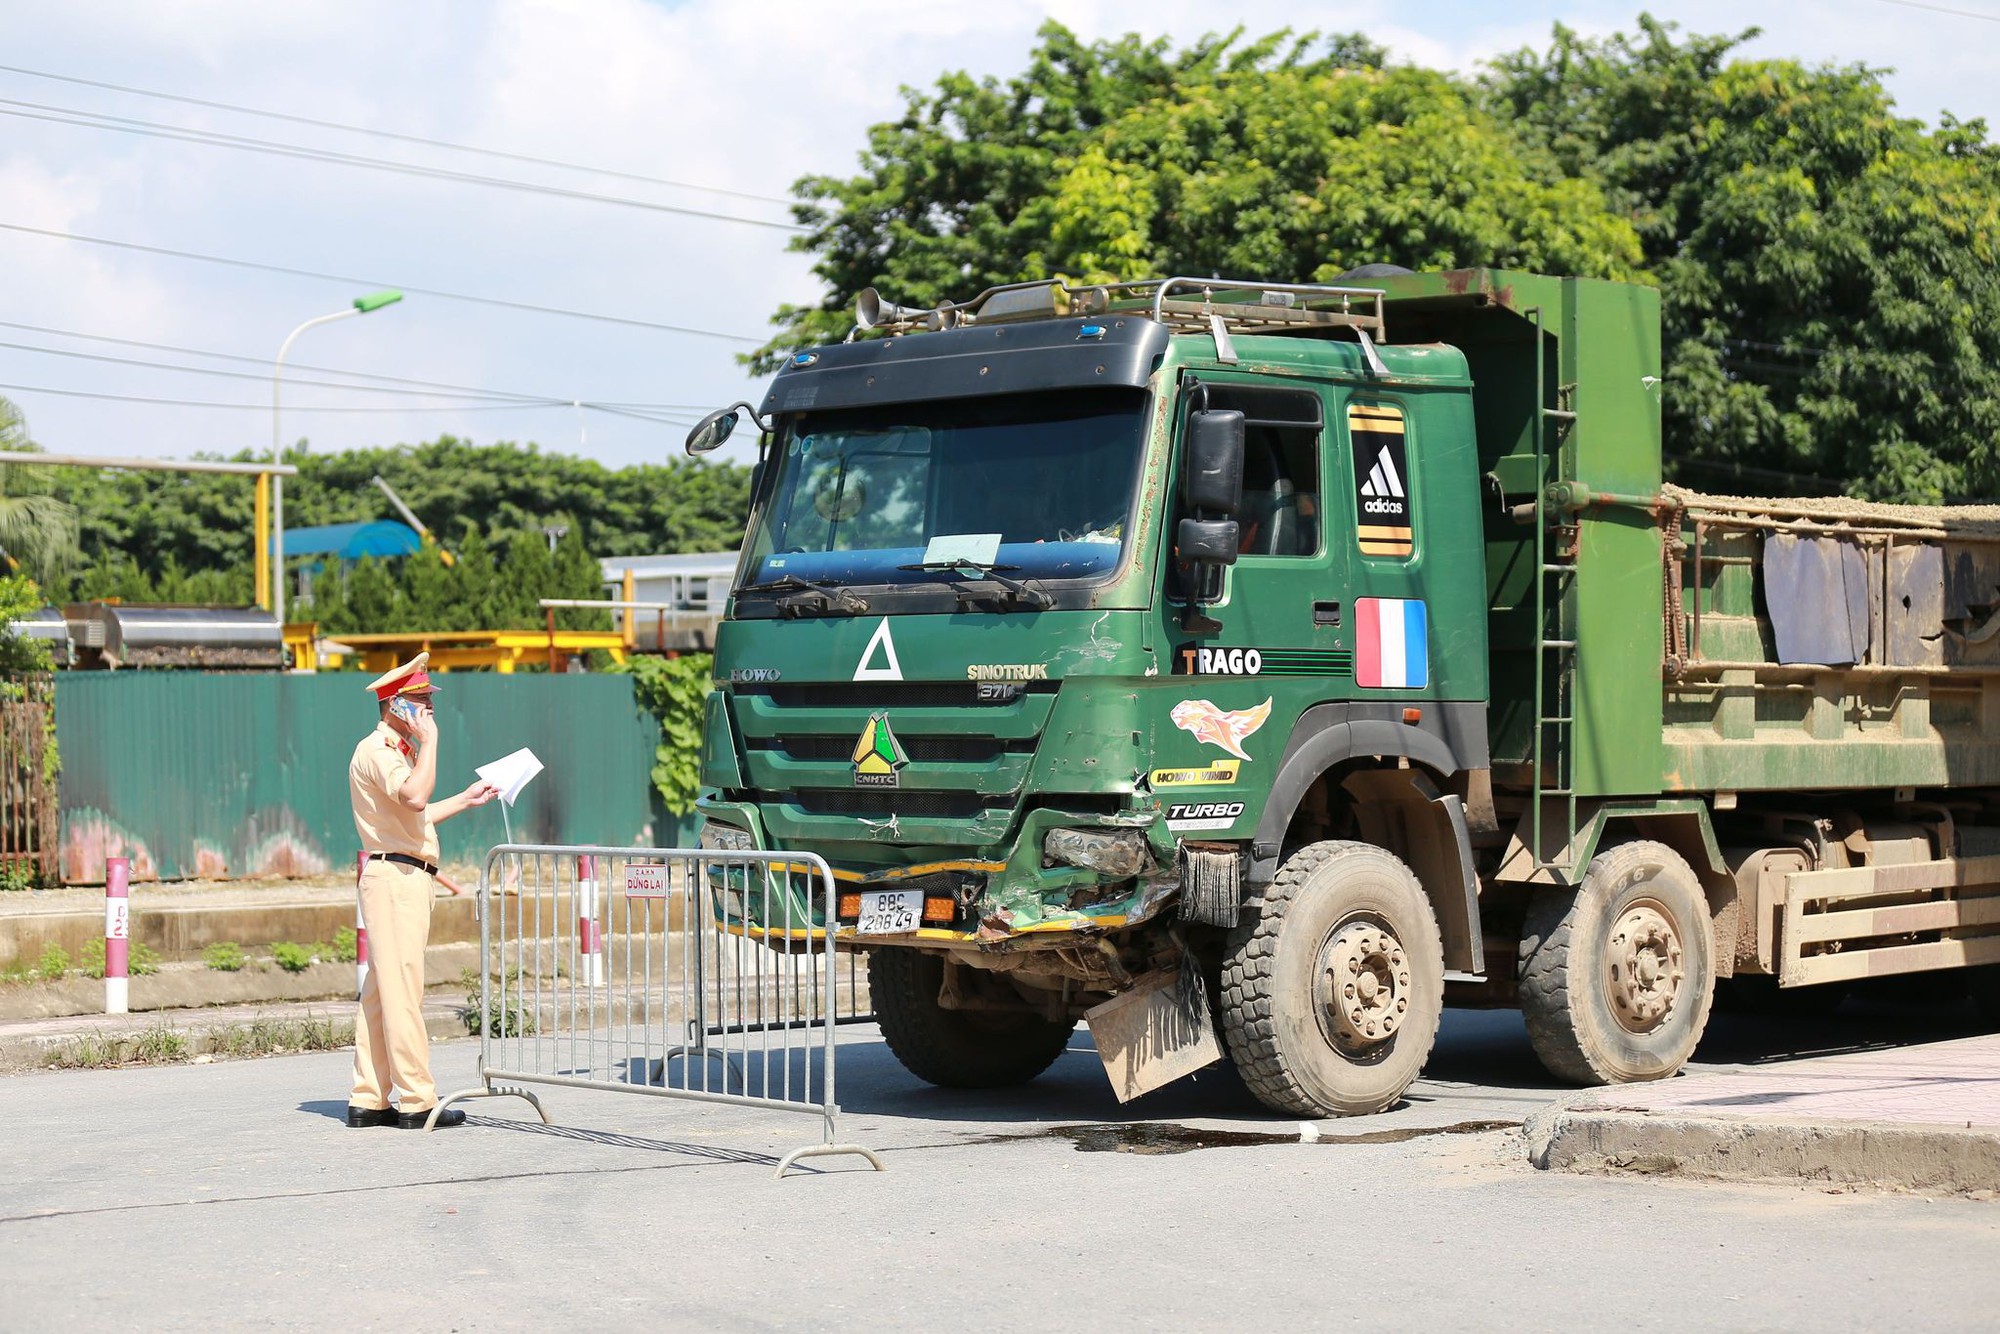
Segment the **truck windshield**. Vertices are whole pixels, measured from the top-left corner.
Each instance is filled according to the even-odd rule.
[[[892,405],[804,414],[791,420],[776,442],[778,471],[746,564],[743,587],[804,581],[820,586],[930,584],[969,562],[1008,572],[1016,580],[1099,578],[1117,569],[1130,532],[1145,433],[1144,392],[1096,390]]]

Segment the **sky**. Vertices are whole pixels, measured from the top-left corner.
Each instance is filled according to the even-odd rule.
[[[294,327],[382,287],[406,290],[402,303],[303,332],[288,357],[279,434],[321,453],[455,436],[478,442],[527,441],[617,466],[679,457],[687,426],[708,408],[762,394],[735,359],[768,336],[777,306],[822,298],[807,255],[789,252],[789,186],[806,173],[851,174],[868,126],[900,113],[902,85],[928,86],[946,69],[1004,77],[1022,69],[1041,23],[1053,17],[1089,39],[1135,31],[1184,43],[1227,24],[1366,32],[1403,61],[1470,72],[1494,54],[1545,41],[1555,21],[1595,36],[1633,28],[1637,4],[1348,3],[1164,0],[844,0],[838,4],[748,0],[286,0],[67,0],[59,5],[3,0],[0,82],[0,393],[24,409],[33,437],[53,453],[165,457],[272,447],[272,360]],[[1701,34],[1764,28],[1748,54],[1881,67],[1903,113],[1934,123],[1944,111],[2000,126],[2000,0],[1661,0],[1650,12]],[[160,252],[213,256],[326,277],[217,264]],[[377,132],[251,115],[185,98]],[[330,159],[342,155],[402,165],[392,172]],[[501,189],[464,176],[529,184],[540,190]]]

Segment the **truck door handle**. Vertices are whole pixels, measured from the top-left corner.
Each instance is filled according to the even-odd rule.
[[[1341,602],[1337,601],[1316,601],[1313,606],[1313,619],[1315,625],[1339,626],[1341,622]]]

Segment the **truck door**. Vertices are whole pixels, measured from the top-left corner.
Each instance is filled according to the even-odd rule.
[[[1420,532],[1417,460],[1406,403],[1396,395],[1359,390],[1329,395],[1338,426],[1331,432],[1331,469],[1340,479],[1326,507],[1340,534],[1337,544],[1352,554],[1351,615],[1354,681],[1359,691],[1427,691],[1433,684],[1432,628],[1420,571],[1424,535]]]
[[[1283,692],[1273,711],[1289,715],[1323,695],[1327,677],[1345,674],[1345,637],[1350,619],[1347,592],[1354,552],[1326,507],[1329,482],[1343,483],[1330,466],[1329,399],[1315,386],[1204,377],[1185,394],[1191,408],[1245,413],[1245,465],[1237,563],[1226,572],[1222,601],[1206,609],[1223,626],[1218,633],[1194,637],[1175,625],[1169,631],[1171,673],[1176,676],[1273,678],[1252,692],[1259,701]],[[1289,726],[1272,728],[1281,741]]]

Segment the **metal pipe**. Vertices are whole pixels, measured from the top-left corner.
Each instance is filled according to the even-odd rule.
[[[19,465],[72,466],[200,473],[288,476],[296,475],[300,469],[290,465],[199,460],[195,461],[0,451],[0,463]]]

